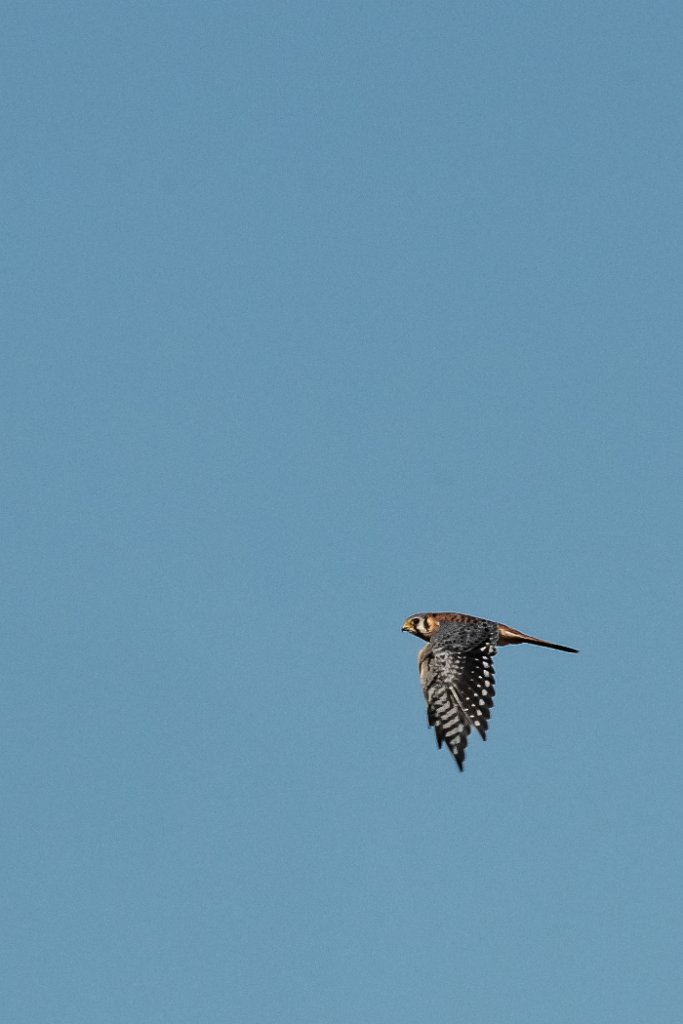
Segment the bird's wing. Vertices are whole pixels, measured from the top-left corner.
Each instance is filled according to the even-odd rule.
[[[434,655],[432,647],[429,643],[420,653],[419,668],[423,690],[427,704],[427,713],[429,726],[434,728],[439,749],[445,741],[461,772],[463,768],[465,752],[471,727],[469,719],[459,696],[458,687],[446,681]],[[453,670],[458,671],[460,667],[454,660]],[[447,675],[450,680],[451,673]]]
[[[470,625],[465,631],[456,622],[438,632],[420,653],[420,675],[428,710],[428,724],[434,727],[439,747],[445,742],[462,771],[469,731],[474,727],[485,740],[495,692],[493,663],[492,659],[495,652],[495,636],[485,621],[474,631]]]

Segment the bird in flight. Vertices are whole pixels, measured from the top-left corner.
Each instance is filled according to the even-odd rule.
[[[469,733],[474,728],[485,741],[495,692],[493,658],[499,646],[525,643],[572,653],[579,653],[574,648],[552,643],[527,635],[501,623],[460,613],[439,612],[416,614],[405,620],[402,629],[428,642],[418,655],[419,672],[427,707],[428,725],[434,728],[439,749],[445,743],[462,772]]]

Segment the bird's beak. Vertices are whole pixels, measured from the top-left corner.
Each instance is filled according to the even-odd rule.
[[[400,631],[404,631],[411,632],[411,628],[410,625],[409,620],[406,620],[403,625]]]

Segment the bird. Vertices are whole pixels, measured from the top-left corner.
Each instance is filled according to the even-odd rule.
[[[485,741],[495,692],[493,658],[500,646],[525,643],[571,653],[578,653],[577,649],[535,638],[496,621],[456,612],[416,613],[405,620],[402,630],[428,642],[418,654],[419,673],[427,706],[428,725],[434,728],[438,747],[445,744],[462,773],[469,734],[474,728]]]

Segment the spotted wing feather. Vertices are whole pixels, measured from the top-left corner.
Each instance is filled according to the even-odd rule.
[[[495,689],[494,670],[491,649],[487,644],[479,648],[467,653],[463,672],[458,686],[461,703],[471,724],[485,741],[489,721],[494,701]]]
[[[468,738],[471,730],[470,723],[458,696],[457,690],[443,681],[434,659],[430,644],[423,649],[420,661],[420,675],[427,705],[428,723],[434,728],[439,749],[445,742],[453,757],[462,772]]]
[[[445,742],[462,771],[469,732],[474,727],[485,740],[495,692],[493,661],[497,631],[495,623],[481,620],[475,623],[449,623],[437,632],[420,654],[420,673],[424,692],[428,707],[428,721],[435,729],[438,746]]]

